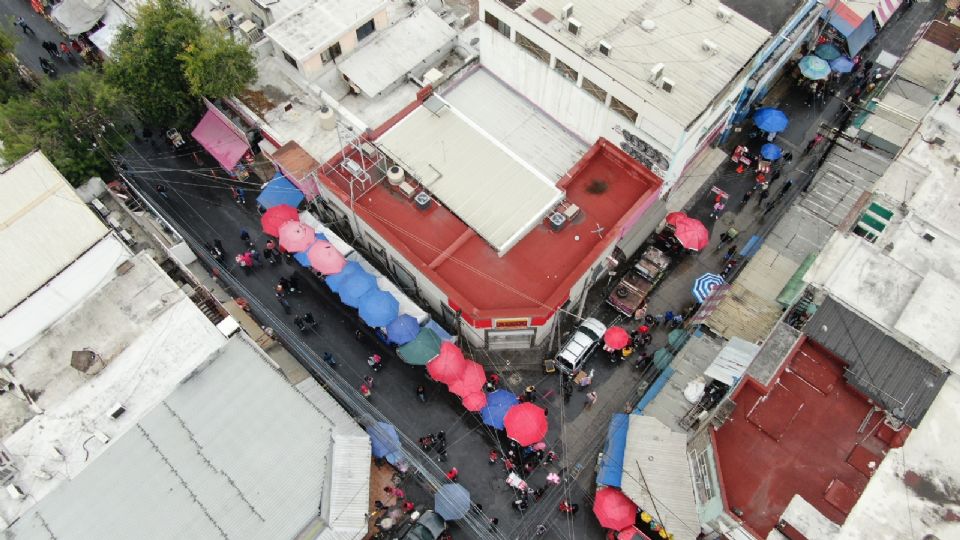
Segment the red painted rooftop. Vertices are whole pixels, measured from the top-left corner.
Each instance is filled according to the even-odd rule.
[[[760,538],[764,538],[775,526],[794,494],[799,494],[831,521],[841,525],[867,484],[871,470],[868,465],[871,461],[878,465],[890,447],[901,445],[910,429],[906,427],[898,434],[884,424],[882,413],[874,414],[862,432],[857,431],[871,407],[867,399],[843,380],[843,364],[835,356],[811,341],[804,341],[796,349],[776,381],[767,389],[749,377],[732,396],[737,405],[730,418],[714,435],[714,439],[725,507],[732,515],[734,507],[742,512],[741,521]]]
[[[483,326],[481,321],[496,318],[523,317],[546,318],[566,301],[571,287],[597,260],[606,247],[619,239],[622,230],[633,224],[657,196],[662,180],[606,140],[600,138],[558,184],[566,193],[566,199],[581,208],[581,215],[558,232],[551,231],[545,220],[502,257],[460,219],[435,201],[430,210],[422,211],[385,182],[376,185],[355,201],[356,213],[409,260],[448,296],[452,307],[462,309],[465,321]],[[429,94],[423,91],[416,100],[371,135],[374,140],[418,106]],[[336,177],[320,175],[320,180],[344,201],[349,201],[349,185]],[[597,180],[604,182],[607,190],[599,194],[588,193],[587,188]],[[342,158],[338,155],[326,165],[335,167]],[[603,228],[602,235],[592,232],[599,227]]]

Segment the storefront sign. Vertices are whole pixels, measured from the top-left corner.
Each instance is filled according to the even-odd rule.
[[[521,319],[495,319],[495,328],[525,328],[529,326],[529,320],[525,318]]]

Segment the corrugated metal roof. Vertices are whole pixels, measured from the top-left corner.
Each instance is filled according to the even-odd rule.
[[[655,2],[638,2],[634,0],[575,0],[573,17],[583,25],[578,35],[571,33],[559,19],[561,10],[570,0],[529,0],[515,11],[597,68],[652,105],[656,109],[685,127],[695,120],[751,60],[770,35],[765,29],[729,8],[730,22],[719,21],[717,13],[722,4],[716,0],[698,0],[692,3],[681,0],[659,0]],[[666,92],[647,82],[652,67],[660,62],[665,65],[663,76],[674,81],[676,85],[671,92]],[[533,14],[540,7],[557,19],[545,25]],[[600,39],[612,45],[609,57],[596,52]],[[706,38],[718,45],[716,54],[703,50],[703,42]],[[646,19],[656,24],[656,28],[648,32],[639,26]]]
[[[896,73],[898,77],[911,81],[938,94],[947,87],[954,75],[952,67],[954,53],[922,38],[916,43],[901,63]]]
[[[4,314],[65,268],[108,233],[108,229],[77,195],[60,173],[41,152],[33,152],[0,173],[0,249],[4,255],[0,267],[0,277],[4,281],[0,291],[0,314]]]
[[[701,532],[690,467],[687,458],[687,435],[673,432],[654,417],[631,414],[624,460],[621,490],[643,510],[655,517],[676,540],[694,540]]]
[[[818,217],[828,222],[835,229],[850,213],[863,193],[870,190],[891,163],[891,159],[857,146],[841,142],[834,146],[830,154],[818,171],[807,192],[801,199],[799,204]]]
[[[835,354],[850,365],[845,376],[848,382],[891,411],[902,409],[902,417],[912,428],[917,426],[948,375],[867,321],[828,297],[804,327],[809,337]]]
[[[426,189],[497,250],[502,255],[534,228],[548,212],[563,199],[564,193],[548,179],[521,160],[511,151],[496,141],[436,95],[426,101],[378,139],[382,146],[406,165]],[[426,107],[432,104],[439,106],[436,114]]]
[[[704,375],[727,385],[732,386],[740,380],[759,351],[761,347],[754,343],[748,342],[738,337],[732,337],[704,372]]]
[[[718,334],[728,339],[736,336],[752,342],[763,340],[776,323],[781,314],[781,308],[775,302],[763,299],[736,282],[726,291],[723,299],[719,301],[715,309],[703,323]]]
[[[385,9],[387,2],[383,0],[313,0],[311,3],[273,23],[263,31],[266,35],[297,60],[303,60],[320,49],[330,46],[348,32],[372,19],[377,12]]]
[[[423,8],[380,33],[376,34],[370,42],[365,44],[356,52],[337,64],[338,69],[355,84],[369,97],[377,96],[422,63],[429,57],[445,47],[449,50],[452,46],[448,46],[456,39],[457,33],[429,8]]]
[[[180,538],[199,539],[214,538],[257,539],[292,538],[317,515],[325,482],[333,422],[268,365],[258,349],[245,338],[234,337],[205,366],[187,378],[168,398],[146,415],[74,479],[43,499],[9,529],[18,539],[47,538]],[[367,509],[367,485],[358,496],[358,504]]]
[[[799,265],[797,262],[764,244],[758,250],[751,258],[738,277],[736,281],[765,300],[776,301],[776,299]]]

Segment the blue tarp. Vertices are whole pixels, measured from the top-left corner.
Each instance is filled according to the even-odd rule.
[[[618,413],[612,416],[608,429],[607,438],[597,475],[597,484],[619,488],[621,484],[625,448],[629,423],[629,415]]]
[[[281,204],[286,204],[296,208],[305,198],[302,192],[293,184],[283,176],[283,174],[278,172],[262,191],[257,199],[258,204],[268,209]]]
[[[633,412],[633,414],[642,414],[646,406],[648,406],[664,387],[674,372],[674,369],[670,367],[666,367],[646,391],[644,395],[638,403]]]
[[[876,26],[874,16],[872,13],[864,19],[860,26],[847,36],[848,54],[851,56],[858,54],[862,48],[876,36]]]

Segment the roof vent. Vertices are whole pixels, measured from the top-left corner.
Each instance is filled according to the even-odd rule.
[[[76,370],[83,373],[92,375],[99,371],[103,366],[103,362],[99,354],[88,349],[76,351],[72,351],[71,356],[70,365]]]
[[[600,40],[598,48],[600,53],[605,56],[609,56],[612,49],[612,45],[606,41]]]
[[[727,7],[720,5],[722,6],[718,6],[716,13],[716,18],[723,22],[729,22],[733,17],[733,11]]]
[[[567,21],[567,28],[569,32],[575,35],[579,35],[582,28],[582,24],[577,19],[570,17]]]
[[[417,208],[424,211],[430,208],[432,200],[428,193],[423,190],[414,197],[414,202]]]
[[[564,20],[572,16],[574,9],[574,3],[568,3],[561,9],[560,16],[561,19]]]
[[[665,77],[660,80],[660,88],[669,94],[675,87],[675,82],[671,79]]]
[[[108,412],[108,415],[111,419],[116,420],[126,412],[126,408],[120,403],[115,403]]]
[[[654,20],[648,19],[644,19],[640,25],[643,30],[647,32],[651,32],[655,30],[657,25]]]
[[[929,231],[925,231],[922,236],[923,239],[929,242],[933,242],[934,241],[936,237]]]
[[[719,52],[719,47],[717,43],[709,39],[704,39],[701,44],[702,50],[712,56]]]
[[[25,493],[19,487],[14,484],[10,484],[6,486],[7,493],[10,497],[15,500],[21,500],[25,497]]]
[[[659,63],[650,68],[650,73],[648,77],[648,81],[653,84],[658,84],[663,75],[664,67],[664,63]]]
[[[400,185],[404,181],[405,175],[404,170],[397,165],[393,165],[387,169],[387,179],[390,184],[396,187]]]

